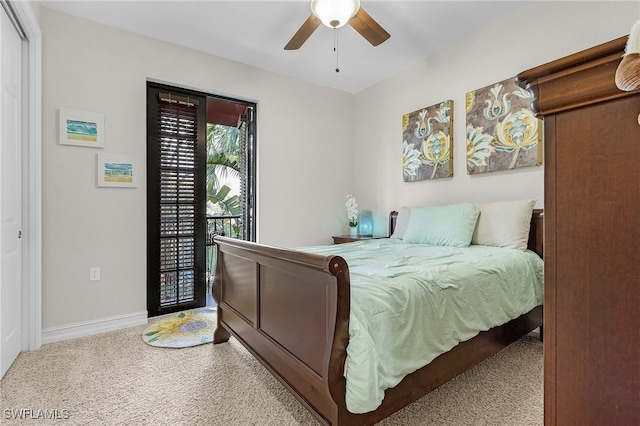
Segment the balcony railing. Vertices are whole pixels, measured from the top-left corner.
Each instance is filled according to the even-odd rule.
[[[209,246],[214,244],[213,239],[215,235],[219,235],[234,238],[242,238],[242,230],[241,215],[236,216],[207,216],[207,245]]]
[[[206,274],[207,284],[207,288],[208,306],[215,306],[215,302],[211,297],[211,287],[214,277],[216,261],[216,250],[214,246],[214,236],[219,235],[234,238],[242,238],[243,233],[242,228],[241,216],[207,216],[207,239],[206,262],[207,270]]]

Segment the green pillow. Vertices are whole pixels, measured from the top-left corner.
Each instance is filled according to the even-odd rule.
[[[412,207],[408,226],[403,239],[404,243],[416,243],[442,246],[463,247],[469,247],[480,211],[473,203],[461,203],[450,205],[423,207]]]

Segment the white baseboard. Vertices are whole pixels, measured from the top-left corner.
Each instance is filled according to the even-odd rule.
[[[147,311],[128,314],[95,320],[63,326],[43,329],[42,334],[42,343],[44,344],[67,340],[130,327],[147,324],[148,322],[148,315]]]

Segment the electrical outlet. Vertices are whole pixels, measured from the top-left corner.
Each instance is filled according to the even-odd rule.
[[[101,274],[100,267],[91,267],[89,273],[89,277],[90,281],[98,281],[101,279],[100,276]]]

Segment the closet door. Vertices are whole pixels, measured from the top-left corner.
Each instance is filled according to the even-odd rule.
[[[555,424],[640,424],[640,308],[640,251],[637,247],[640,240],[640,109],[640,94],[555,114],[547,139],[550,153],[556,157],[550,162],[545,184],[545,199],[553,201],[554,211],[547,214],[553,240],[551,249],[553,260],[546,275],[547,305],[553,306],[554,338],[552,352],[556,357],[547,357],[545,367],[554,378],[555,387],[548,396],[555,399]]]
[[[21,160],[22,156],[21,111],[22,102],[21,91],[21,54],[22,44],[21,39],[4,9],[0,6],[0,92],[0,325],[0,378],[4,375],[22,349],[22,220],[22,176]]]

